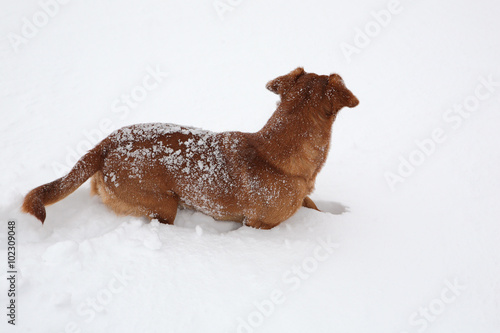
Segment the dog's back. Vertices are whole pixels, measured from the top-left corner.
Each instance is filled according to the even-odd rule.
[[[135,125],[123,128],[109,136],[110,143],[102,169],[93,178],[93,192],[101,195],[103,201],[119,214],[138,215],[150,215],[159,208],[154,206],[165,200],[165,196],[172,196],[181,206],[197,210],[220,220],[242,221],[247,216],[270,217],[274,220],[291,208],[299,207],[301,203],[301,179],[294,180],[288,175],[284,174],[263,159],[255,145],[258,141],[253,133],[228,132],[218,133],[174,125],[157,123]],[[270,212],[277,207],[281,207],[278,214]]]

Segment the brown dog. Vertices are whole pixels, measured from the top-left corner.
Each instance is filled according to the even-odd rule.
[[[22,207],[23,211],[33,215],[43,222],[46,216],[45,207],[62,199],[74,191],[92,176],[92,192],[100,195],[104,203],[118,214],[141,216],[158,219],[162,223],[173,223],[179,206],[198,210],[216,219],[237,221],[256,228],[269,229],[292,216],[301,206],[317,209],[308,195],[312,192],[316,177],[327,157],[333,121],[341,107],[355,107],[359,101],[345,86],[340,76],[334,73],[329,76],[303,72],[303,68],[298,68],[290,73],[270,81],[266,87],[281,96],[281,102],[267,123],[258,133],[229,132],[215,133],[199,129],[168,124],[141,124],[125,127],[114,132],[81,158],[68,175],[36,188],[27,194]]]

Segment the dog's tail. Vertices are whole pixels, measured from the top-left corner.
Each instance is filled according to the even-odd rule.
[[[43,223],[46,217],[46,213],[45,206],[58,202],[73,192],[89,178],[102,168],[105,155],[105,142],[103,141],[81,158],[67,175],[49,183],[40,186],[32,190],[26,195],[22,207],[22,211],[33,215]]]

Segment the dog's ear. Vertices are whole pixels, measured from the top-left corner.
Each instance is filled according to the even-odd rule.
[[[347,89],[342,78],[337,74],[330,74],[328,82],[327,94],[332,102],[335,109],[339,109],[346,106],[350,108],[357,106],[359,103],[359,101],[349,89]]]
[[[271,81],[266,84],[266,88],[271,91],[277,94],[281,95],[291,88],[300,76],[302,76],[305,72],[302,67],[299,67],[287,74],[279,77]]]

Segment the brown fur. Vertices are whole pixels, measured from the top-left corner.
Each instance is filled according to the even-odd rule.
[[[34,189],[26,195],[22,210],[45,222],[45,206],[57,202],[71,193],[92,176],[92,193],[99,195],[104,203],[119,215],[147,216],[163,223],[173,224],[179,206],[199,210],[219,220],[234,220],[256,228],[269,229],[289,218],[302,206],[318,210],[316,206],[308,196],[313,190],[316,177],[325,162],[329,148],[332,125],[339,110],[345,106],[354,108],[359,101],[345,86],[339,75],[333,74],[328,76],[305,73],[302,67],[271,81],[265,87],[282,97],[278,107],[265,126],[257,133],[226,132],[216,133],[168,124],[142,124],[125,127],[113,133],[80,159],[68,175]]]

